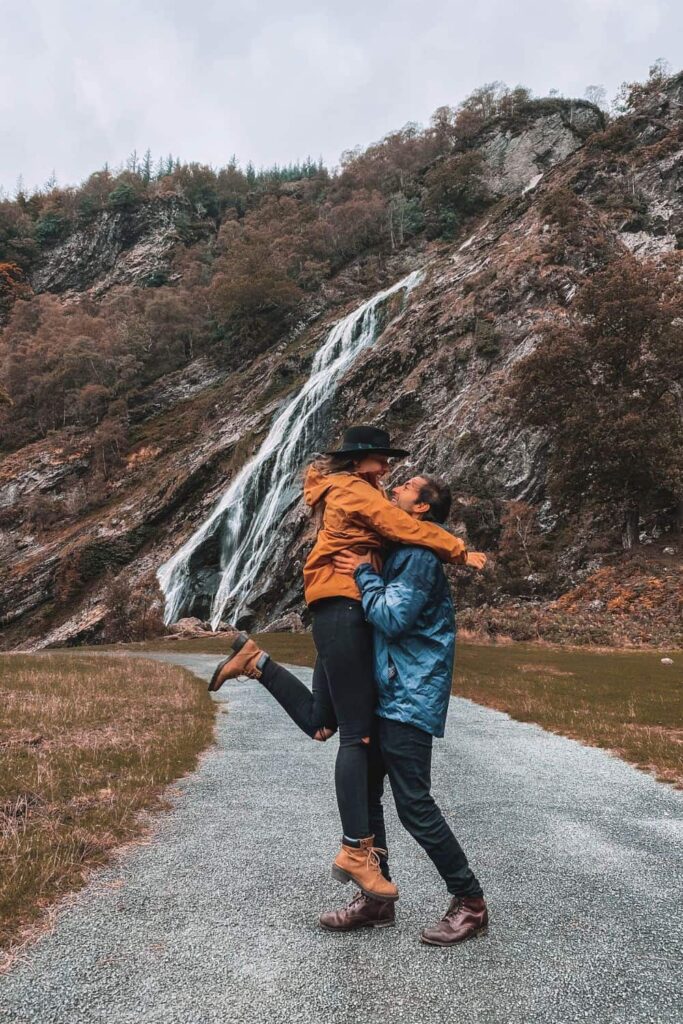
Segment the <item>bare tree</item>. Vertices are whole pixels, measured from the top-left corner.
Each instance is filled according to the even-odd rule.
[[[604,111],[608,110],[607,93],[606,88],[602,85],[589,85],[586,89],[584,95],[586,100],[592,103],[600,109]]]

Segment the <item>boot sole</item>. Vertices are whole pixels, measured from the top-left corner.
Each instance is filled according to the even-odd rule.
[[[353,881],[356,886],[367,896],[373,899],[383,902],[395,902],[398,898],[398,893],[395,895],[384,895],[366,888],[357,877],[351,874],[337,865],[333,864],[331,870],[332,877],[337,881],[343,884]]]
[[[395,921],[379,922],[367,922],[349,927],[337,928],[327,925],[326,925],[319,921],[320,928],[329,932],[347,933],[365,928],[382,928],[395,927]]]
[[[227,658],[222,660],[215,669],[208,687],[208,692],[217,692],[221,687],[225,680],[218,685],[217,680],[222,670],[243,647],[249,639],[246,634],[240,633],[231,644],[231,648],[234,653]]]
[[[484,937],[488,935],[488,926],[485,926],[474,931],[464,938],[454,941],[440,941],[427,938],[421,934],[420,939],[421,943],[444,948],[460,944],[475,938]]]

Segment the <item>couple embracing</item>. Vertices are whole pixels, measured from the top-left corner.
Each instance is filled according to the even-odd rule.
[[[304,585],[317,655],[311,690],[242,633],[233,642],[231,655],[217,666],[208,688],[215,693],[227,679],[245,675],[260,682],[309,738],[323,743],[338,731],[339,746],[335,767],[335,788],[342,828],[341,847],[331,866],[334,879],[354,882],[359,891],[345,908],[320,915],[320,926],[331,931],[394,925],[398,888],[391,878],[382,804],[384,781],[388,777],[401,823],[428,854],[452,897],[443,920],[421,931],[422,942],[445,947],[485,932],[489,920],[482,890],[460,846],[431,795],[432,737],[443,737],[451,687],[455,645],[454,609],[442,562],[484,568],[485,555],[467,551],[462,541],[444,529],[452,498],[446,483],[426,475],[414,475],[393,489],[389,500],[380,483],[389,470],[389,459],[410,454],[392,447],[388,433],[373,426],[349,427],[340,448],[315,459],[307,471],[303,493],[317,524],[317,537],[304,566]]]

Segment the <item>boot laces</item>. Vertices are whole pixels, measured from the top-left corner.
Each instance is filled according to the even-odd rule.
[[[457,915],[461,908],[463,903],[462,898],[458,897],[454,897],[451,902],[444,916],[444,920],[457,916]]]
[[[381,873],[381,868],[380,855],[388,856],[387,850],[377,847],[369,847],[367,851],[368,866]]]

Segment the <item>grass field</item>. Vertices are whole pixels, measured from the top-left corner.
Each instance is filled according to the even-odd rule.
[[[544,728],[611,751],[640,768],[653,772],[659,779],[683,787],[683,651],[670,652],[674,665],[661,665],[665,651],[601,652],[526,644],[481,645],[459,641],[453,693],[506,712],[519,721],[539,723]],[[255,638],[279,661],[312,666],[316,655],[310,634],[267,634]],[[172,642],[174,650],[224,652],[227,646],[225,639]]]
[[[104,863],[114,847],[139,835],[143,829],[138,812],[163,806],[163,787],[195,766],[199,752],[212,740],[214,709],[203,684],[183,669],[143,660],[57,652],[38,656],[0,655],[0,945],[5,951],[29,933],[59,896],[82,886],[91,867]]]

